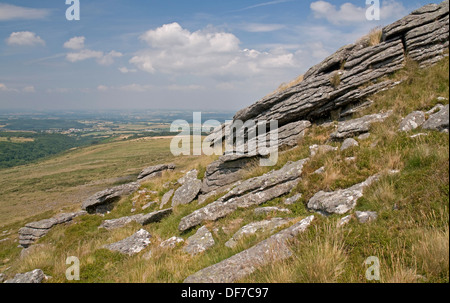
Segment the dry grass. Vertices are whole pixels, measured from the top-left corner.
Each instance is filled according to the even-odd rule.
[[[330,80],[330,85],[331,83],[332,87],[336,89],[340,84],[341,83],[341,79],[340,76],[339,71],[337,71],[333,73],[329,80]]]
[[[369,33],[358,40],[357,43],[360,43],[367,44],[367,46],[375,46],[381,43],[382,37],[382,28],[380,27],[375,27],[377,28],[373,28]]]
[[[282,83],[275,91],[268,95],[266,96],[270,96],[286,91],[292,87],[301,83],[304,79],[304,75],[300,75],[295,79],[288,83]]]

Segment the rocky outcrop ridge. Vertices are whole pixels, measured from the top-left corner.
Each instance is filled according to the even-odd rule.
[[[177,167],[173,164],[161,164],[163,165],[159,165],[148,167],[142,170],[138,176],[138,177],[139,182],[144,182],[149,180],[153,178],[160,177],[164,171],[170,171],[175,169]]]
[[[105,213],[111,210],[114,204],[120,197],[129,195],[135,192],[139,189],[140,185],[138,182],[134,182],[127,184],[118,186],[101,191],[88,198],[82,205],[82,209],[87,211],[90,213]]]

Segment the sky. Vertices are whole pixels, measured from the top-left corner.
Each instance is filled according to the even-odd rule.
[[[235,111],[250,105],[276,89],[280,84],[296,78],[346,44],[352,43],[375,27],[388,25],[423,5],[441,1],[419,0],[381,0],[380,21],[366,19],[366,0],[344,1],[258,0],[80,0],[80,20],[66,20],[66,10],[70,7],[65,0],[14,1],[0,0],[0,110],[146,110],[157,109],[220,110]]]

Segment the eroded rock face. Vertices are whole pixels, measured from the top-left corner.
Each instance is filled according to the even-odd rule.
[[[205,225],[198,230],[196,234],[191,237],[186,241],[186,246],[182,249],[186,252],[192,255],[196,255],[205,251],[215,245],[215,242],[213,237],[211,233],[206,227]]]
[[[151,236],[146,230],[142,229],[133,235],[125,239],[115,243],[108,245],[104,246],[104,248],[109,250],[114,251],[131,256],[136,254],[140,252],[146,248],[151,242],[150,240]]]
[[[293,219],[278,218],[274,218],[270,220],[265,220],[258,222],[251,223],[243,227],[233,235],[231,239],[225,243],[225,247],[226,246],[230,248],[234,248],[238,243],[241,240],[248,236],[253,235],[260,232],[265,232],[267,231],[272,232],[281,227],[289,223]]]
[[[419,111],[414,111],[416,112],[413,112],[403,119],[399,127],[399,131],[403,132],[407,132],[416,129],[424,124],[426,120],[425,115],[423,112]]]
[[[306,159],[293,163],[288,163],[280,170],[270,172],[262,176],[254,178],[244,181],[229,192],[217,201],[210,204],[196,211],[182,219],[179,226],[179,231],[185,231],[206,221],[213,221],[226,216],[240,208],[246,208],[264,203],[273,199],[284,195],[290,192],[298,183],[301,177],[304,164],[310,159]]]
[[[6,281],[3,283],[15,283],[24,284],[22,283],[32,284],[43,283],[41,282],[45,279],[45,275],[44,273],[41,269],[37,269],[30,272],[25,273],[21,274],[17,274],[14,278]]]
[[[46,235],[51,229],[53,227],[57,225],[66,223],[71,221],[75,218],[79,216],[87,214],[84,210],[79,212],[71,213],[59,214],[52,218],[26,224],[23,228],[19,229],[19,243],[22,247],[26,248],[33,244],[38,240]]]
[[[173,170],[177,167],[173,164],[161,164],[163,165],[159,165],[148,167],[141,171],[141,172],[138,177],[139,182],[144,182],[149,180],[153,178],[160,177],[164,171],[171,170]]]
[[[392,113],[392,111],[387,111],[389,112],[377,114],[365,116],[361,118],[345,121],[339,123],[337,131],[332,134],[331,137],[334,140],[342,140],[360,135],[369,132],[372,124],[382,122],[388,118]]]
[[[438,112],[430,116],[430,118],[423,124],[423,128],[426,129],[439,131],[444,132],[448,132],[449,128],[449,105],[446,105]]]
[[[202,270],[192,275],[185,279],[184,283],[232,283],[241,279],[252,273],[262,266],[281,260],[288,258],[292,256],[292,252],[288,245],[288,241],[292,239],[307,229],[315,217],[311,216],[280,232],[252,247],[223,261]]]
[[[118,186],[101,191],[88,198],[82,205],[82,209],[87,211],[90,213],[105,213],[113,209],[113,203],[117,201],[120,197],[129,195],[133,193],[139,189],[140,184],[136,182]]]
[[[333,214],[344,214],[348,212],[353,209],[356,205],[358,199],[362,197],[364,189],[379,179],[379,175],[376,175],[369,178],[363,182],[346,189],[342,189],[332,192],[327,192],[321,191],[314,195],[309,201],[307,205],[309,209],[319,212],[326,215]]]

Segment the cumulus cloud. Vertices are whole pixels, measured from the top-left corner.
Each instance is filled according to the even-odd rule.
[[[130,63],[135,65],[138,69],[151,73],[160,72],[168,74],[181,74],[185,73],[203,76],[249,76],[272,69],[277,69],[295,66],[294,55],[284,50],[279,49],[266,52],[250,49],[241,49],[239,39],[233,34],[219,31],[209,28],[195,32],[191,32],[183,28],[177,23],[163,25],[156,29],[148,31],[139,37],[150,47],[139,52],[130,59]]]
[[[351,3],[344,3],[339,8],[331,3],[326,1],[317,1],[311,3],[310,7],[316,19],[325,19],[329,22],[335,25],[339,25],[355,23],[367,22],[366,15],[366,7],[359,7]],[[389,20],[403,16],[406,11],[405,7],[400,3],[394,0],[386,0],[382,2],[380,15],[383,20]]]
[[[0,21],[7,21],[21,19],[28,20],[43,19],[50,15],[50,10],[46,9],[39,9],[22,7],[10,4],[0,3]]]
[[[84,36],[79,36],[81,37],[74,37],[64,43],[64,48],[75,50],[79,50],[84,48],[85,38]]]
[[[36,33],[27,31],[22,31],[24,32],[13,32],[6,41],[8,45],[29,46],[41,45],[45,45],[45,41],[38,36],[37,37]]]
[[[110,65],[114,63],[114,59],[118,58],[123,56],[123,54],[114,50],[108,53],[101,51],[92,50],[85,48],[85,37],[74,37],[69,40],[65,42],[63,46],[68,49],[77,50],[77,52],[73,52],[67,53],[66,58],[69,61],[73,63],[90,59],[96,59],[97,63],[101,65]]]

